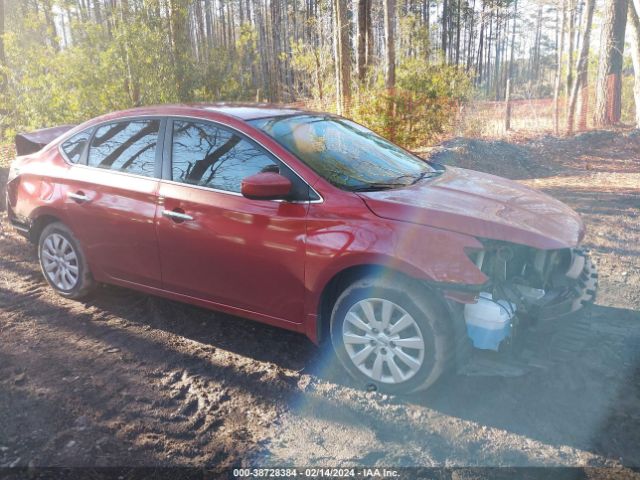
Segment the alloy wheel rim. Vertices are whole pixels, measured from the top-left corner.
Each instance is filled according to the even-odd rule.
[[[79,276],[79,271],[78,258],[75,250],[70,242],[63,236],[57,233],[51,233],[43,242],[41,258],[44,271],[50,281],[58,288],[65,291],[72,290],[78,282]]]
[[[415,376],[424,363],[425,343],[420,329],[414,318],[399,305],[386,299],[368,298],[355,303],[348,311],[343,322],[343,343],[348,356],[358,370],[374,381],[389,384],[396,384],[404,382]]]

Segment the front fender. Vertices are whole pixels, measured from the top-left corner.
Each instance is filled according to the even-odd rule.
[[[339,221],[332,222],[325,219],[318,221],[310,220],[307,235],[307,264],[305,275],[308,297],[305,301],[305,310],[307,318],[314,326],[308,325],[307,332],[315,331],[315,325],[323,292],[332,279],[346,270],[358,266],[373,266],[399,272],[415,279],[444,285],[448,284],[479,285],[486,283],[487,278],[468,257],[467,251],[482,248],[482,244],[474,237],[436,228],[365,216],[347,222]]]

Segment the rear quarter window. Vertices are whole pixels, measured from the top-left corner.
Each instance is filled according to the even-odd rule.
[[[74,135],[61,144],[61,149],[66,160],[72,163],[78,163],[81,159],[87,144],[90,138],[91,130],[86,130]]]

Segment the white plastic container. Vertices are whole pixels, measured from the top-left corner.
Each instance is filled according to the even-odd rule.
[[[501,342],[511,334],[511,321],[514,315],[515,309],[515,305],[504,300],[493,301],[491,293],[486,292],[481,292],[477,303],[465,305],[464,314],[467,327],[467,332],[475,348],[483,349],[498,350]]]

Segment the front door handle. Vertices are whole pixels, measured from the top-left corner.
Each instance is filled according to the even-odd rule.
[[[83,203],[88,201],[90,199],[82,192],[81,191],[74,193],[70,192],[66,195],[70,198],[79,203]]]
[[[190,221],[194,220],[193,219],[193,217],[185,213],[178,211],[167,210],[163,210],[162,215],[169,218],[177,222]]]

